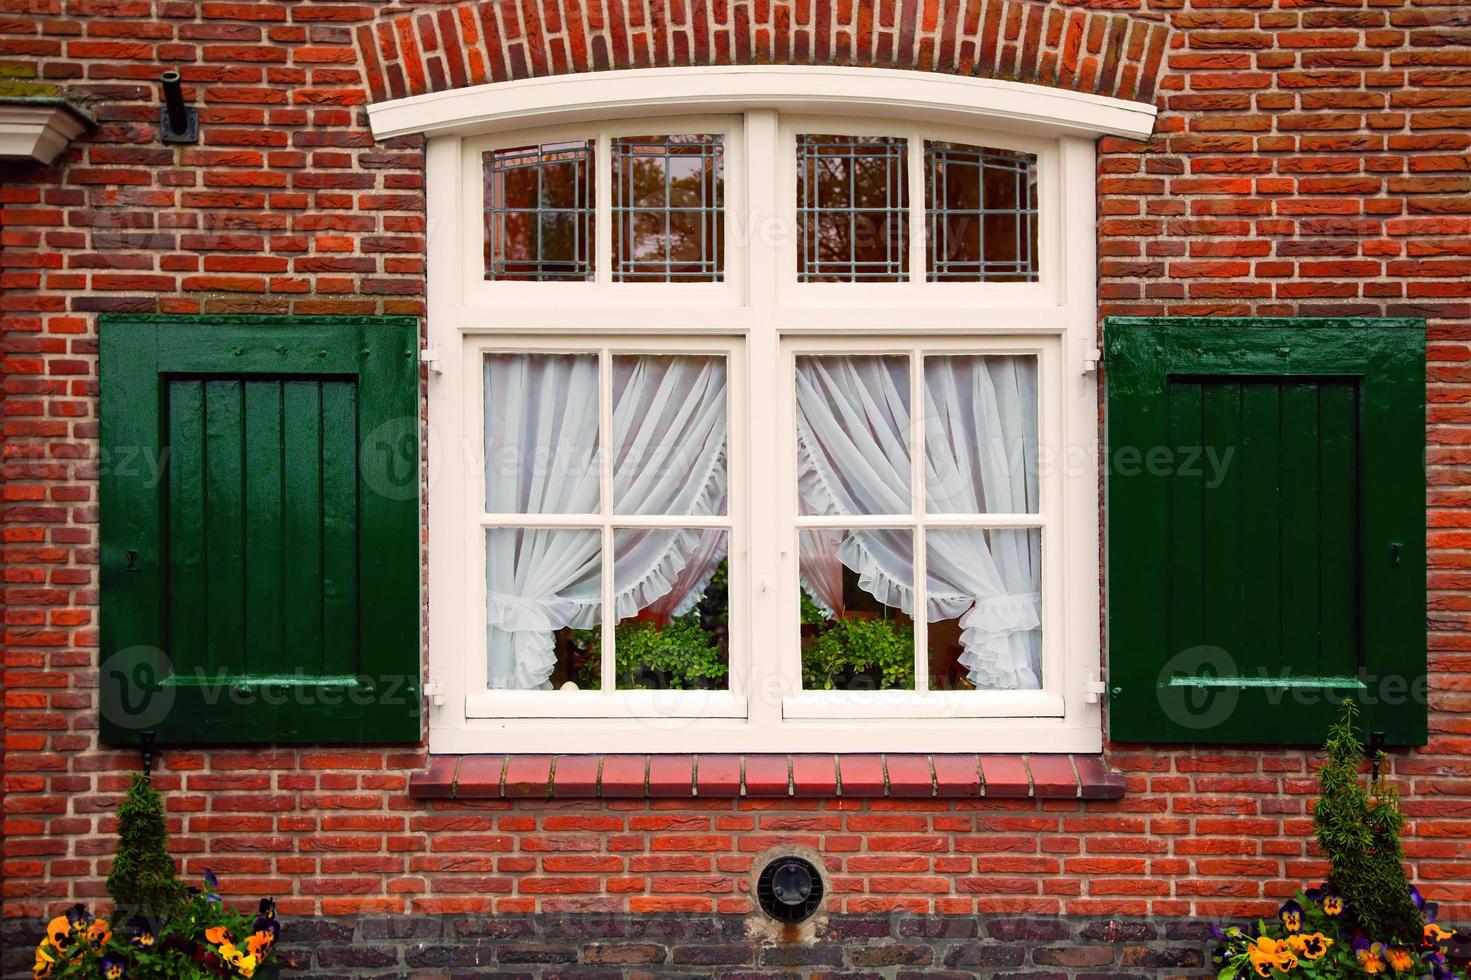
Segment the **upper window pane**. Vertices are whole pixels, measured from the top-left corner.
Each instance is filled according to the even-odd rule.
[[[726,511],[726,365],[724,356],[662,355],[617,355],[613,359],[613,417],[614,445],[613,504],[615,513],[627,515],[723,515]]]
[[[594,271],[594,142],[588,140],[535,145],[489,151],[483,157],[486,211],[485,279],[500,281],[591,281]]]
[[[488,355],[485,364],[484,396],[485,402],[486,510],[491,513],[587,514],[599,511],[598,431],[599,393],[598,356],[591,354],[505,354]]]
[[[1034,355],[949,355],[924,357],[924,419],[926,512],[936,514],[1029,514],[1038,512],[1037,360]]]
[[[799,135],[797,140],[798,282],[895,282],[908,278],[908,236],[906,214],[908,206],[907,141],[901,138],[818,135]]]
[[[724,214],[723,138],[716,135],[673,135],[666,136],[614,138],[611,145],[614,166],[613,219],[614,281],[719,282],[723,277]]]
[[[1037,155],[959,143],[925,141],[926,204],[928,225],[928,280],[964,282],[1026,282],[1038,280],[1037,235],[1038,222]]]
[[[801,356],[796,360],[797,440],[800,514],[809,515],[904,514],[911,513],[910,387],[908,357],[883,355],[830,356]]]

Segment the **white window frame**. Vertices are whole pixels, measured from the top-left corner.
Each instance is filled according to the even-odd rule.
[[[784,719],[902,719],[1063,718],[1065,709],[1069,665],[1063,652],[1070,648],[1069,624],[1059,601],[1064,593],[1061,522],[1052,515],[1066,498],[1068,487],[1063,467],[1039,464],[1039,507],[1034,515],[951,515],[925,512],[922,495],[923,455],[911,449],[911,510],[904,514],[823,516],[799,515],[794,435],[774,460],[780,503],[784,562],[780,594],[796,596],[800,587],[798,528],[803,527],[908,529],[914,538],[914,609],[926,608],[925,528],[1038,528],[1042,529],[1041,689],[940,692],[928,691],[929,649],[919,622],[915,621],[914,690],[802,690],[799,660],[776,648],[753,668],[758,677],[775,670],[782,678]],[[1038,447],[1062,445],[1062,419],[1051,403],[1060,393],[1062,360],[1057,339],[1046,335],[991,337],[981,341],[960,336],[938,337],[927,335],[843,337],[838,349],[831,334],[787,337],[781,345],[781,378],[795,377],[795,357],[806,354],[900,355],[909,358],[910,406],[923,405],[922,371],[915,362],[926,355],[1016,355],[1037,357]],[[780,398],[780,431],[796,433],[795,398]],[[798,602],[786,607],[781,636],[797,637],[800,629]],[[909,446],[923,447],[924,412],[911,409]]]
[[[726,530],[730,581],[741,582],[747,548],[743,537],[748,526],[745,503],[747,444],[743,413],[736,408],[747,385],[739,339],[713,336],[639,340],[638,337],[596,335],[533,335],[510,338],[480,334],[465,344],[461,366],[465,392],[480,392],[486,356],[495,353],[543,353],[594,354],[600,357],[599,444],[602,448],[600,474],[600,515],[539,514],[481,514],[481,529],[538,527],[596,530],[601,531],[603,636],[607,638],[615,588],[612,563],[614,529],[671,528],[716,528]],[[727,477],[730,490],[725,516],[684,515],[662,516],[613,515],[612,473],[607,450],[612,430],[611,358],[625,354],[719,355],[726,358],[727,396]],[[482,641],[480,656],[463,656],[466,719],[525,718],[614,718],[635,721],[648,718],[745,718],[749,661],[732,656],[727,691],[615,690],[612,658],[604,651],[600,690],[521,691],[488,689],[485,669],[483,604],[487,589],[484,548],[463,547],[463,602],[468,606],[482,605],[478,631]],[[729,645],[733,651],[748,641],[747,607],[732,595],[729,607]],[[462,474],[473,501],[486,500],[483,458]],[[470,407],[465,413],[465,432],[472,446],[485,446],[484,414]],[[476,642],[467,636],[465,649],[473,650]]]
[[[1152,106],[1009,82],[877,69],[754,67],[640,70],[502,83],[379,104],[368,109],[376,136],[425,133],[428,210],[428,345],[435,363],[427,389],[429,674],[442,697],[430,714],[431,752],[791,752],[1098,751],[1102,746],[1101,711],[1093,687],[1100,670],[1099,500],[1094,139],[1103,134],[1146,137],[1155,118]],[[942,695],[884,692],[897,705],[856,716],[849,706],[822,707],[791,687],[798,673],[795,532],[792,522],[791,398],[752,386],[787,376],[794,350],[858,348],[1037,352],[1044,460],[1044,660],[1043,690]],[[731,688],[728,695],[627,692],[558,703],[568,692],[486,692],[473,683],[484,662],[483,543],[471,547],[483,515],[478,474],[483,350],[638,349],[647,337],[647,350],[722,349],[731,352]],[[726,131],[726,282],[719,284],[484,282],[482,264],[479,154],[489,145],[524,145],[547,134],[648,135],[656,124],[687,132],[709,132],[714,119],[740,122]],[[795,272],[794,132],[906,134],[911,140],[911,216],[923,210],[923,168],[914,167],[915,137],[1004,146],[1039,153],[1040,281],[1035,283],[928,283],[913,252],[910,282],[891,284],[797,284]],[[925,233],[923,220],[910,228],[911,245]],[[611,188],[600,172],[599,209]]]

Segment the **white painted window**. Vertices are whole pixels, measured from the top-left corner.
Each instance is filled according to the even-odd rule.
[[[852,69],[618,73],[497,86],[373,107],[375,131],[429,133],[428,585],[430,678],[442,695],[430,718],[432,752],[1091,751],[1100,748],[1098,438],[1095,375],[1094,135],[1147,129],[1153,111],[1128,103],[994,82]],[[507,189],[502,171],[541,159],[560,171]],[[520,239],[496,254],[496,221]],[[675,648],[675,668],[641,660]],[[665,644],[672,623],[685,640]]]

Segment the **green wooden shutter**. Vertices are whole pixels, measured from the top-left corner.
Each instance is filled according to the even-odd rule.
[[[1362,704],[1370,730],[1384,730],[1390,744],[1422,744],[1426,741],[1425,321],[1406,319],[1229,319],[1111,318],[1105,323],[1108,453],[1108,563],[1109,731],[1114,741],[1228,743],[1319,744],[1345,696]]]
[[[161,743],[414,743],[420,740],[418,325],[413,317],[106,316],[100,317],[102,737],[111,744],[130,744],[145,730],[155,731]]]

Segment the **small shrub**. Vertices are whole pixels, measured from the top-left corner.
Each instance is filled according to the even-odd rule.
[[[107,879],[107,887],[118,909],[124,913],[158,919],[167,917],[185,896],[185,887],[177,878],[174,864],[170,854],[162,799],[143,773],[134,773],[131,785],[117,812],[118,826],[118,843],[112,867]]]
[[[1327,760],[1320,774],[1321,793],[1313,816],[1319,845],[1332,867],[1327,883],[1345,898],[1356,924],[1365,934],[1394,942],[1416,941],[1424,928],[1423,918],[1411,897],[1400,836],[1404,822],[1397,791],[1381,776],[1366,786],[1359,780],[1364,754],[1362,735],[1355,728],[1356,708],[1352,701],[1345,701],[1341,717],[1330,730],[1325,747]]]
[[[256,916],[243,914],[221,900],[215,875],[206,870],[203,890],[188,888],[178,879],[169,851],[163,801],[146,776],[135,774],[127,794],[118,809],[118,846],[107,884],[115,903],[114,922],[127,921],[126,929],[115,930],[107,919],[95,918],[79,903],[49,922],[44,940],[36,947],[33,975],[38,980],[210,980],[217,978],[250,978],[262,980],[279,972],[272,951],[280,930],[274,900],[261,898]]]

